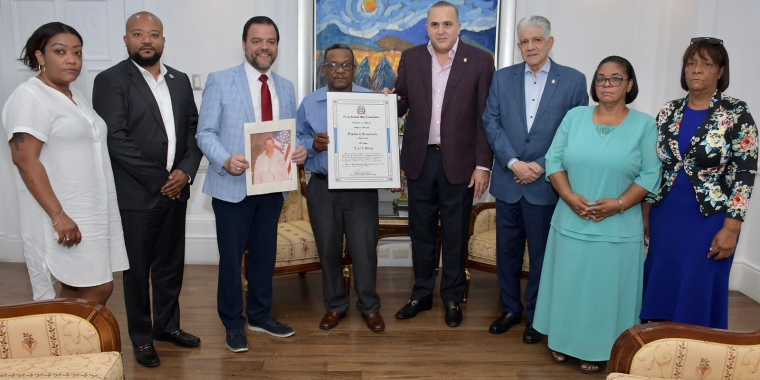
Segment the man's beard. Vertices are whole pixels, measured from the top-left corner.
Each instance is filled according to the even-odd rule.
[[[140,55],[140,50],[137,51],[130,55],[130,58],[141,67],[147,67],[152,66],[159,62],[162,55],[162,53],[154,49],[154,54],[149,57],[144,57]]]

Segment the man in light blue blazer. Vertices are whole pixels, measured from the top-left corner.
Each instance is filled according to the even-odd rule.
[[[548,57],[554,42],[549,21],[540,15],[523,18],[517,25],[518,45],[524,62],[497,71],[494,75],[483,117],[486,136],[495,156],[490,192],[497,199],[497,269],[503,313],[490,327],[490,332],[500,334],[521,321],[523,310],[526,314],[527,326],[523,335],[523,342],[536,343],[543,337],[532,326],[534,312],[550,223],[558,196],[544,176],[544,157],[566,112],[575,107],[588,105],[585,76],[577,70],[557,64]],[[526,309],[522,304],[520,294],[521,270],[526,239],[529,249],[530,275],[525,291]]]
[[[255,16],[244,25],[242,43],[246,60],[243,64],[223,71],[210,73],[204,90],[196,137],[198,145],[207,158],[210,165],[202,191],[213,197],[212,204],[216,219],[217,238],[220,258],[217,299],[218,313],[226,329],[226,347],[235,353],[249,350],[244,327],[252,331],[261,332],[278,337],[287,337],[295,334],[292,329],[276,320],[270,313],[272,302],[272,280],[276,256],[277,226],[283,203],[283,193],[247,196],[244,172],[251,166],[244,156],[244,123],[295,118],[296,106],[293,83],[271,71],[271,67],[276,59],[279,42],[279,32],[275,23],[267,17]],[[243,314],[243,300],[241,274],[241,264],[246,244],[249,250],[247,268],[249,281],[246,308],[247,321]],[[299,146],[292,155],[293,163],[302,164],[306,157],[306,150]]]

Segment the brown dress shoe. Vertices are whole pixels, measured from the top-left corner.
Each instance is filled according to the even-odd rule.
[[[329,330],[335,327],[339,324],[340,319],[346,316],[345,310],[343,313],[331,312],[327,312],[320,321],[319,328],[323,330]]]
[[[366,321],[368,327],[371,331],[376,332],[382,332],[385,328],[385,324],[380,312],[375,312],[377,313],[367,314],[363,316]]]

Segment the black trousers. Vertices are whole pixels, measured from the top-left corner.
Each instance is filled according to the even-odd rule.
[[[186,202],[174,201],[163,195],[156,206],[148,210],[120,210],[130,268],[123,273],[124,294],[129,334],[133,345],[140,346],[153,342],[153,335],[173,332],[180,329],[180,309],[178,300],[182,285],[184,271]],[[150,292],[152,284],[153,317],[151,320],[151,311]]]
[[[409,201],[409,222],[415,282],[411,298],[425,302],[432,301],[432,295],[435,282],[436,239],[439,220],[442,228],[442,264],[440,288],[440,296],[444,302],[462,302],[466,285],[465,268],[469,230],[473,202],[474,188],[467,188],[468,184],[453,185],[447,180],[440,151],[428,146],[422,173],[417,179],[408,181]]]
[[[328,181],[322,174],[312,174],[307,191],[307,203],[313,232],[322,267],[324,306],[326,311],[342,313],[348,308],[349,298],[345,289],[342,270],[343,236],[345,231],[346,242],[352,262],[355,289],[358,295],[356,307],[364,315],[378,312],[380,308],[380,298],[376,291],[377,261],[377,245],[379,237],[378,194],[377,189],[357,190],[328,190]]]

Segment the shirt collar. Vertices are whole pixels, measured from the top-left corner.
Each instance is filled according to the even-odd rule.
[[[246,61],[243,66],[247,77],[257,80],[262,74],[251,65],[248,61]],[[269,71],[268,69],[265,73],[262,73],[267,76],[270,81],[272,78],[271,67]]]
[[[457,36],[457,40],[450,51],[448,53],[449,58],[454,58],[456,54],[456,52],[458,48],[459,39]],[[432,41],[429,41],[427,45],[428,50],[431,55],[431,56],[435,56],[435,51],[432,44]]]
[[[144,68],[138,64],[133,60],[129,59],[138,69],[143,75],[147,73],[152,76],[153,75]],[[159,78],[157,80],[163,77],[167,74],[167,70],[164,64],[160,62],[159,66],[160,70]]]
[[[313,93],[315,98],[313,99],[316,101],[326,101],[327,97],[328,87],[324,86]],[[371,90],[367,89],[356,84],[352,83],[352,92],[372,92]]]
[[[544,72],[548,74],[550,70],[551,66],[551,59],[547,59],[546,63],[545,63],[539,71],[540,72]],[[532,71],[529,66],[527,62],[525,64],[525,73],[528,74],[528,73],[532,74]]]

